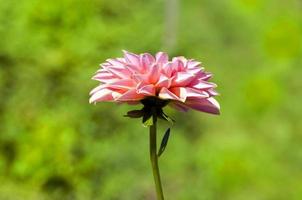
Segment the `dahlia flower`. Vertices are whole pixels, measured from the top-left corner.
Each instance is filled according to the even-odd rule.
[[[144,53],[139,55],[124,51],[124,58],[107,59],[105,63],[101,64],[102,68],[98,70],[93,79],[99,81],[101,84],[90,92],[90,103],[104,101],[135,103],[139,103],[140,101],[149,97],[155,97],[162,100],[167,100],[169,106],[181,111],[186,111],[190,108],[196,110],[213,114],[219,114],[220,108],[218,102],[213,98],[218,94],[214,89],[217,85],[208,81],[213,74],[205,72],[201,65],[201,63],[192,59],[187,59],[184,57],[174,57],[169,61],[168,55],[163,52],[157,53],[155,57],[148,53]]]
[[[204,70],[201,66],[201,63],[192,59],[187,59],[184,57],[173,57],[170,61],[166,53],[160,52],[153,56],[148,53],[136,54],[124,51],[124,58],[107,59],[105,63],[101,64],[102,68],[97,71],[92,79],[99,81],[100,85],[93,89],[90,93],[91,96],[89,102],[93,103],[105,101],[122,103],[135,104],[141,103],[144,107],[140,110],[133,110],[128,112],[125,116],[133,118],[142,118],[144,125],[149,127],[150,141],[150,157],[157,195],[157,200],[164,200],[163,190],[162,188],[158,164],[158,158],[165,151],[170,134],[170,127],[164,134],[159,150],[157,150],[157,133],[156,129],[157,119],[160,118],[173,123],[174,121],[163,112],[163,108],[168,105],[180,111],[185,111],[192,109],[213,114],[219,114],[220,109],[219,104],[213,97],[219,94],[213,89],[217,86],[209,81],[212,75]]]

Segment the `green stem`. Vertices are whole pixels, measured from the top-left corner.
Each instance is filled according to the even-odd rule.
[[[157,198],[157,200],[164,200],[163,192],[161,182],[159,169],[158,164],[157,147],[156,130],[156,126],[157,118],[156,114],[153,114],[153,124],[154,125],[150,126],[150,157],[152,165],[152,169],[155,183]]]

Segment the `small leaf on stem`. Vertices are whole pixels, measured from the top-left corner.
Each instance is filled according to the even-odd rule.
[[[134,118],[139,118],[143,116],[144,114],[143,110],[134,110],[127,112],[127,114],[123,116],[127,117]]]
[[[168,128],[163,137],[160,148],[158,152],[158,157],[160,157],[160,156],[164,151],[167,145],[170,134],[170,128]]]

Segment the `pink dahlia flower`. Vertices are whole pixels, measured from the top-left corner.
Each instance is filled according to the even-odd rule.
[[[200,63],[192,59],[187,59],[184,57],[174,57],[170,61],[167,54],[163,52],[158,52],[155,57],[148,53],[136,54],[124,51],[124,58],[107,59],[105,63],[101,64],[101,67],[92,78],[102,83],[90,92],[90,103],[104,101],[134,103],[139,103],[141,100],[152,97],[168,101],[168,105],[181,111],[186,111],[191,108],[191,109],[214,114],[219,114],[220,108],[219,104],[213,97],[219,94],[214,90],[216,84],[207,81],[212,77],[211,73],[205,72]]]

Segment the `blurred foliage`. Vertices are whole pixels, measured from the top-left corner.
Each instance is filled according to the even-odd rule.
[[[160,160],[165,191],[167,199],[182,200],[298,200],[302,199],[302,127],[301,123],[302,75],[302,2],[298,0],[233,0],[229,1],[195,0],[179,1],[177,45],[171,50],[162,46],[165,29],[165,2],[161,0],[148,1],[138,0],[83,0],[0,0],[0,196],[0,200],[47,199],[96,199],[113,200],[154,199],[153,182],[148,154],[148,133],[139,121],[121,117],[129,110],[130,106],[101,103],[96,106],[88,105],[88,93],[97,83],[89,79],[107,57],[121,56],[121,48],[139,53],[167,50],[170,55],[183,55],[203,61],[207,70],[212,71],[219,86],[222,115],[218,117],[192,111],[184,114],[168,109],[169,114],[178,121],[173,128],[167,150]],[[169,126],[162,122],[160,134]]]

